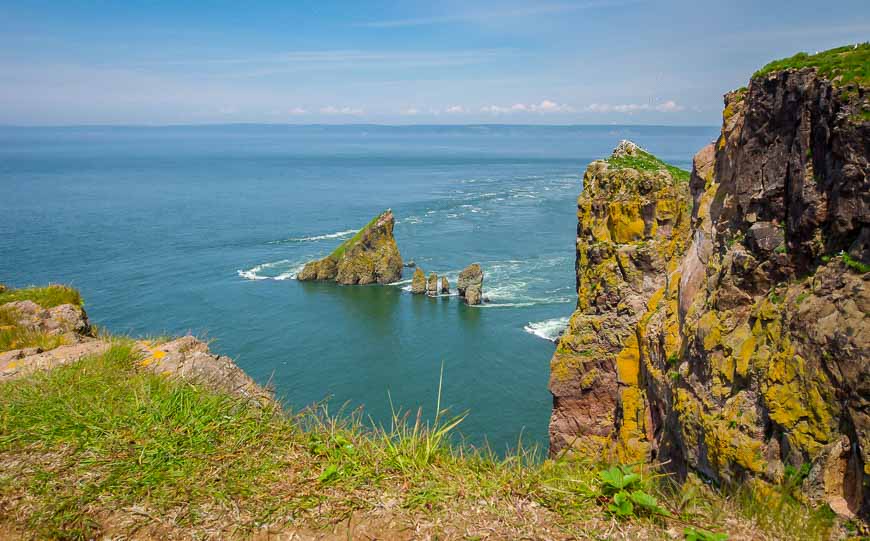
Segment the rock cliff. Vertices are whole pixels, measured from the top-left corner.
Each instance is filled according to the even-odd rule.
[[[870,292],[870,185],[867,178],[870,153],[870,95],[866,73],[870,44],[778,61],[755,74],[748,87],[726,95],[721,136],[697,154],[688,184],[668,179],[664,172],[646,173],[614,154],[626,167],[616,172],[605,161],[590,164],[578,204],[577,273],[578,306],[552,360],[550,387],[555,399],[550,431],[552,454],[566,448],[660,461],[682,477],[692,472],[717,482],[734,483],[753,478],[777,483],[787,476],[803,482],[803,493],[811,499],[827,501],[840,515],[867,514],[870,497]]]
[[[343,243],[327,257],[320,260],[309,262],[298,275],[300,281],[320,280],[330,280],[346,285],[379,283],[384,284],[397,281],[402,277],[403,262],[393,235],[395,221],[392,211],[389,209],[375,218],[355,235]]]

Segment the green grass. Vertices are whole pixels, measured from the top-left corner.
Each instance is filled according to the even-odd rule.
[[[664,170],[668,171],[675,180],[682,182],[688,182],[690,176],[690,172],[666,163],[652,154],[638,148],[636,156],[629,156],[611,157],[606,160],[611,167],[617,169],[631,168],[640,171],[645,171],[654,172]]]
[[[819,74],[832,81],[839,86],[854,84],[864,87],[870,86],[870,43],[862,43],[857,46],[849,45],[811,55],[803,52],[787,58],[771,62],[755,73],[753,79],[763,77],[771,73],[788,69],[797,69],[809,67],[816,68]]]
[[[495,537],[517,537],[528,525],[528,510],[516,515],[517,501],[533,502],[552,529],[565,535],[605,536],[613,527],[600,473],[610,466],[570,459],[541,460],[535,449],[518,448],[501,458],[488,449],[472,449],[450,438],[464,418],[439,411],[430,423],[420,410],[413,416],[395,410],[389,428],[366,423],[361,411],[330,413],[326,403],[295,415],[274,409],[259,409],[240,400],[136,368],[138,355],[130,340],[117,340],[107,353],[17,381],[0,383],[0,512],[11,500],[29,532],[38,538],[82,539],[101,536],[108,517],[129,515],[146,524],[157,525],[183,537],[202,536],[218,523],[226,536],[245,536],[265,524],[299,527],[327,527],[372,510],[390,508],[396,519],[411,523],[428,520],[496,528]],[[620,530],[641,539],[672,527],[734,532],[757,538],[759,532],[790,539],[820,539],[831,526],[831,520],[774,491],[758,497],[751,493],[721,494],[700,483],[679,486],[652,470],[643,472],[643,488],[670,514],[621,518]],[[483,509],[479,518],[470,517],[468,509]]]
[[[46,309],[52,308],[64,304],[72,304],[80,307],[84,305],[80,294],[77,290],[67,286],[61,285],[48,285],[50,286],[8,290],[0,294],[0,304],[18,301],[30,300]]]
[[[346,250],[358,242],[362,236],[363,232],[375,224],[382,214],[375,217],[355,234],[355,235],[338,246],[328,257],[337,260],[343,256]]]

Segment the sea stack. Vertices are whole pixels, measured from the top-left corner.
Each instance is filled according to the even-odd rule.
[[[438,278],[437,274],[433,272],[429,275],[427,286],[427,294],[430,296],[437,296],[438,292]]]
[[[449,294],[449,282],[447,277],[442,275],[441,280],[441,285],[440,292],[443,294]]]
[[[457,282],[457,286],[460,297],[469,305],[476,305],[481,303],[482,297],[483,272],[479,264],[475,263],[470,265],[460,272]]]
[[[357,284],[361,285],[375,283],[385,284],[397,281],[402,277],[403,262],[393,235],[395,221],[392,211],[388,209],[375,218],[355,235],[343,243],[328,256],[320,260],[309,262],[298,275],[300,281],[321,280],[328,280],[347,285]]]
[[[421,267],[417,267],[413,275],[411,287],[411,294],[425,294],[427,286],[426,280],[425,273]]]

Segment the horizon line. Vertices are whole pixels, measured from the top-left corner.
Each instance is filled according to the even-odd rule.
[[[662,124],[588,123],[549,124],[537,123],[422,123],[400,124],[366,122],[350,123],[291,123],[269,122],[218,122],[216,123],[201,123],[131,124],[111,124],[107,123],[81,124],[0,124],[0,129],[44,129],[48,128],[61,129],[86,128],[149,128],[153,129],[168,128],[227,127],[261,126],[278,127],[370,127],[393,128],[424,127],[529,127],[560,128],[583,127],[648,127],[671,128],[720,128],[720,125],[706,124]]]

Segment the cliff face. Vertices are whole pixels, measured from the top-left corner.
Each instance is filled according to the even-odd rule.
[[[551,428],[551,452],[595,441],[602,450],[664,462],[682,476],[691,471],[716,481],[735,482],[751,477],[777,482],[797,471],[803,479],[804,495],[829,502],[836,512],[847,515],[867,510],[870,473],[870,298],[870,215],[868,91],[861,81],[844,84],[841,76],[829,77],[822,68],[780,69],[756,76],[746,89],[726,95],[721,137],[696,155],[691,178],[691,231],[684,235],[677,218],[666,235],[648,237],[644,220],[644,236],[651,251],[660,255],[650,263],[628,267],[640,275],[632,281],[619,253],[640,253],[638,238],[602,233],[617,220],[599,181],[601,165],[590,165],[580,200],[577,253],[578,307],[552,361],[551,387],[555,400]],[[608,211],[587,217],[589,207]]]
[[[330,255],[321,260],[309,262],[298,275],[298,280],[332,280],[345,285],[379,283],[384,284],[394,282],[400,279],[402,274],[403,262],[393,235],[395,220],[391,210],[387,210],[374,219],[354,236],[343,243]]]
[[[689,237],[690,207],[688,173],[668,166],[632,143],[623,141],[608,160],[592,162],[584,176],[583,191],[578,200],[577,256],[576,260],[578,304],[551,362],[550,389],[555,399],[550,426],[551,455],[569,447],[586,454],[616,454],[623,458],[634,460],[647,454],[652,433],[640,371],[640,347],[643,337],[638,331],[638,325],[651,310],[665,303],[663,292],[676,290],[677,280],[672,276]],[[673,352],[677,338],[670,335],[667,346]]]

